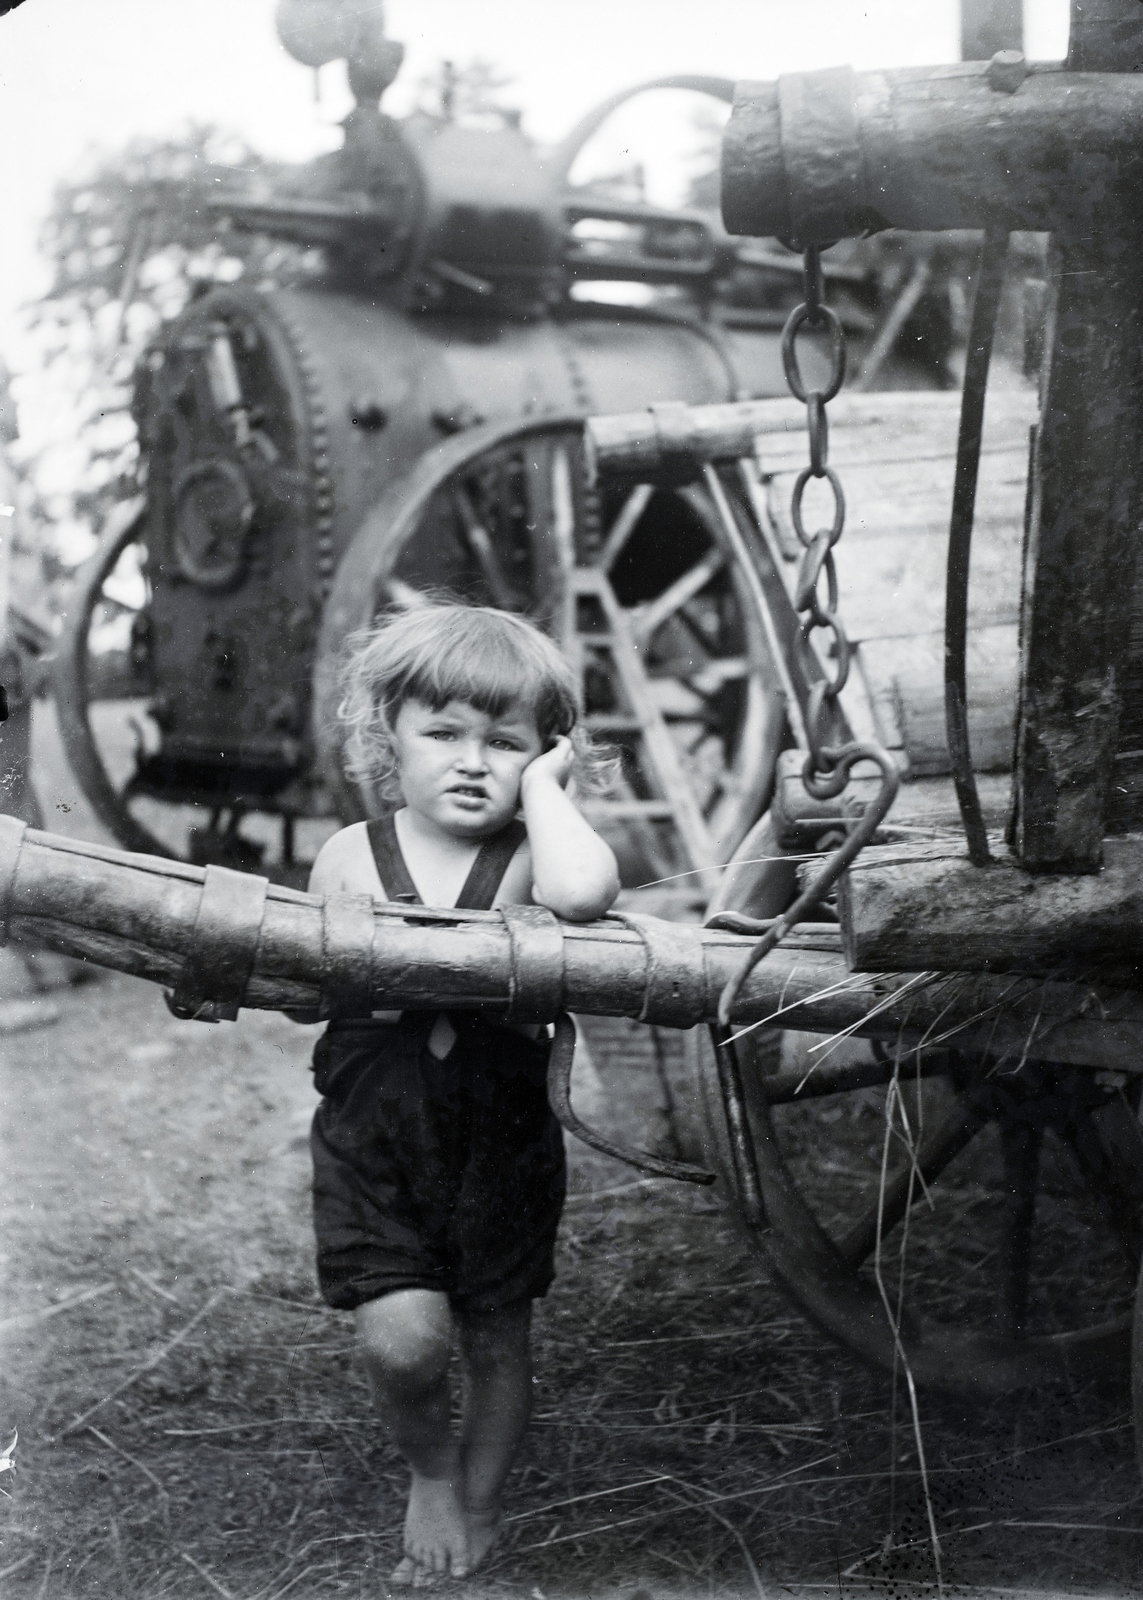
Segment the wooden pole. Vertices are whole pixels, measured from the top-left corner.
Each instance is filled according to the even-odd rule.
[[[1071,0],[1069,51],[1066,64],[1069,70],[1081,72],[1137,72],[1143,69],[1143,11],[1138,0]]]
[[[530,995],[545,997],[533,1014],[548,1018],[561,1009],[683,1027],[716,1018],[719,994],[754,942],[751,938],[637,917],[582,925],[560,924],[536,907],[509,913],[444,911],[373,902],[362,896],[313,897],[236,874],[104,849],[29,829],[0,817],[0,929],[60,952],[176,989],[191,966],[203,972],[221,950],[248,948],[252,965],[239,999],[246,1008],[318,1008],[329,991],[352,992],[354,969],[364,1004],[379,1009],[477,1007],[504,1012],[513,994],[526,1011]],[[1143,1072],[1143,994],[1078,983],[960,973],[866,976],[847,971],[835,929],[798,930],[751,972],[735,1014],[736,1025],[758,1022],[816,1032],[847,1031],[909,1044],[954,1042],[962,1050]],[[219,926],[217,885],[240,879],[234,903],[247,908],[260,899],[250,889],[265,887],[261,918],[245,927]],[[207,916],[208,892],[217,895]]]
[[[1118,754],[1122,754],[1124,691],[1139,646],[1135,622],[1137,553],[1143,507],[1143,268],[1136,208],[1122,199],[1117,205],[1099,204],[1093,228],[1062,230],[1054,240],[1040,424],[1032,451],[1028,533],[1022,594],[1021,665],[1011,841],[1021,863],[1033,871],[1094,872],[1101,862]],[[1143,9],[1136,0],[1072,0],[1069,70],[1111,84],[1143,67]],[[1075,128],[1070,164],[1078,174],[1087,158],[1086,129]],[[1123,159],[1118,176],[1143,181],[1139,151]],[[1120,827],[1134,820],[1131,805],[1115,807]]]
[[[1100,863],[1123,705],[1122,686],[1132,647],[1132,607],[1143,495],[1143,282],[1140,238],[1128,230],[1096,245],[1060,238],[1053,251],[1046,365],[1042,381],[1042,417],[1032,455],[1030,509],[1022,596],[1021,669],[1011,841],[1021,863],[1034,871],[1093,872]]]

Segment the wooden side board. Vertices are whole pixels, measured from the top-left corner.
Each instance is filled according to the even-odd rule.
[[[897,755],[906,781],[939,776],[950,771],[944,728],[943,651],[945,569],[960,400],[957,392],[842,396],[831,406],[830,461],[841,478],[847,499],[846,530],[836,552],[843,620],[857,652],[844,707],[856,733],[877,739]],[[982,773],[1005,772],[1011,767],[1018,673],[1017,639],[1030,430],[1037,417],[1036,395],[1025,386],[991,393],[986,411],[970,595],[969,668],[970,735],[976,767]],[[787,513],[793,482],[807,460],[804,431],[768,431],[758,438],[758,455],[778,545],[785,554],[784,573],[792,592],[800,549]]]
[[[857,971],[911,971],[1064,973],[1094,981],[1099,977],[1137,988],[1143,969],[1143,835],[1106,839],[1103,866],[1098,874],[1037,874],[1026,871],[996,838],[992,864],[980,869],[970,863],[963,839],[952,831],[923,842],[903,840],[866,849],[846,875],[838,895],[844,947],[850,965]]]

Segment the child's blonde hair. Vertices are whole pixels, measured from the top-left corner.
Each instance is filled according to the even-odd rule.
[[[618,760],[609,752],[597,748],[579,721],[578,687],[574,673],[551,639],[526,618],[500,610],[436,598],[395,611],[348,638],[338,716],[346,728],[346,771],[350,777],[373,786],[379,799],[390,802],[402,798],[391,732],[403,704],[415,699],[438,711],[457,700],[496,718],[521,705],[531,711],[544,746],[559,736],[568,736],[574,751],[573,775],[581,792],[600,793],[610,786]]]

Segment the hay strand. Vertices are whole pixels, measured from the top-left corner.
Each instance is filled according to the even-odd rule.
[[[216,1291],[182,1329],[145,1363],[136,1369],[61,1431],[57,1438],[63,1439],[75,1433],[87,1425],[88,1421],[102,1406],[123,1393],[168,1357],[209,1314],[230,1291],[224,1288]]]

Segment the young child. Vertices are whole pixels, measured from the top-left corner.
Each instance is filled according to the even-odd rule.
[[[360,1346],[383,1423],[413,1471],[401,1559],[392,1580],[419,1586],[472,1571],[495,1539],[503,1486],[529,1420],[532,1378],[529,1337],[532,1298],[546,1294],[565,1185],[562,1133],[546,1102],[547,1039],[542,1029],[511,1027],[475,1014],[376,1013],[370,1018],[334,1018],[314,1050],[315,1085],[323,1095],[312,1130],[315,1222],[321,1290],[331,1306],[355,1310]],[[619,892],[615,858],[568,797],[568,779],[600,764],[577,721],[575,677],[551,641],[521,617],[490,609],[432,602],[394,615],[357,639],[339,712],[349,729],[350,772],[397,808],[381,821],[350,826],[329,839],[312,867],[312,893],[347,891],[467,908],[533,901],[572,921],[603,915]],[[448,1365],[455,1338],[465,1378],[459,1438],[451,1432]]]

